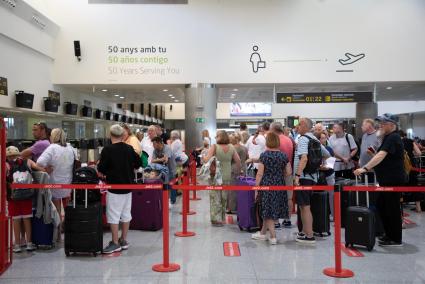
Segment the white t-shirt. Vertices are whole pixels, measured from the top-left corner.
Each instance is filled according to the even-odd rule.
[[[49,176],[49,183],[54,184],[71,184],[73,177],[73,170],[74,160],[78,157],[71,145],[69,144],[65,147],[61,146],[57,144],[50,144],[37,160],[37,164],[43,167],[51,166],[53,168],[53,172]],[[71,189],[52,189],[52,198],[57,199],[69,197]]]
[[[178,140],[174,140],[171,144],[171,148],[172,152],[175,157],[181,156],[182,153],[183,155],[183,144],[180,139],[176,139]]]
[[[262,135],[258,135],[256,139],[255,138],[256,144],[253,143],[253,140],[254,136],[251,136],[248,140],[246,144],[248,151],[249,158],[254,158],[258,159],[263,152],[265,152],[266,148],[266,140],[264,136]],[[258,163],[255,163],[253,167],[258,168]]]
[[[351,154],[351,150],[352,149],[357,149],[357,146],[352,135],[351,134],[345,134],[341,137],[337,137],[334,133],[329,139],[329,143],[335,154],[337,154],[342,157],[347,158],[349,158]],[[337,159],[334,168],[335,172],[336,171],[346,170],[354,168],[354,164],[351,160],[346,166],[341,160]],[[344,135],[348,135],[348,139],[350,143],[350,146],[347,142],[347,139]]]
[[[149,155],[148,160],[149,165],[151,163],[154,150],[153,144],[151,140],[148,136],[147,136],[143,138],[141,144],[142,151],[144,151]]]

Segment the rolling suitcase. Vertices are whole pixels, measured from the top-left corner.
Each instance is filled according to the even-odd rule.
[[[310,207],[313,218],[313,231],[316,236],[322,237],[326,237],[331,235],[330,228],[330,216],[329,199],[328,192],[324,191],[318,192],[313,192],[311,199],[311,203]],[[297,215],[297,221],[298,229],[301,233],[302,229],[301,209],[298,206]]]
[[[259,225],[257,223],[256,213],[255,206],[255,191],[245,191],[241,190],[236,192],[237,198],[237,215],[238,225],[241,231],[245,230],[249,232],[257,231],[259,229]],[[245,186],[255,186],[255,178],[249,177],[238,177],[238,185]]]
[[[36,210],[33,210],[33,217],[31,221],[32,225],[32,241],[34,245],[38,248],[49,249],[53,248],[55,244],[54,241],[54,227],[52,223],[45,225],[43,215],[39,218],[36,217]],[[47,184],[49,179],[49,175],[45,172],[33,171],[32,174],[34,183],[39,184]],[[38,199],[37,196],[42,191],[37,191],[37,193],[34,197],[33,204],[36,204]]]
[[[38,248],[40,248],[49,249],[54,247],[53,236],[54,232],[54,228],[52,223],[50,224],[45,224],[42,217],[40,218],[35,217],[35,211],[33,212],[32,225],[32,241],[34,245]]]
[[[162,220],[162,190],[154,190],[148,189],[146,190],[138,190],[132,192],[132,207],[131,211],[132,219],[130,223],[130,229],[137,230],[141,230],[156,231],[161,229],[163,225]],[[144,179],[144,183],[148,184],[163,183],[161,179]]]
[[[103,251],[103,240],[102,217],[102,206],[100,202],[90,203],[87,202],[87,191],[86,189],[85,205],[76,205],[75,190],[73,190],[74,195],[73,202],[69,204],[65,209],[65,245],[64,247],[66,256],[68,256],[72,253],[91,253],[95,256]]]
[[[366,191],[366,207],[359,206],[359,195],[356,190],[356,206],[352,206],[348,207],[346,217],[345,237],[345,241],[346,247],[357,245],[365,246],[369,252],[374,248],[376,235],[375,230],[376,223],[374,211],[369,208],[369,195]],[[367,175],[365,185],[368,185]]]

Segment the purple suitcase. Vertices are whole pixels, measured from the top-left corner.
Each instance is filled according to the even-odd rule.
[[[149,189],[147,190],[138,190],[132,192],[132,210],[131,208],[132,219],[130,223],[130,229],[139,230],[157,231],[161,229],[163,225],[162,218],[162,190],[153,190]],[[153,184],[158,183],[162,184],[162,180],[151,180],[145,179],[144,182],[146,184]]]
[[[250,232],[258,230],[258,226],[257,223],[253,217],[253,210],[255,210],[255,191],[250,191],[238,190],[237,193],[237,218],[239,227],[241,231],[246,230]],[[255,178],[249,177],[239,177],[236,185],[247,186],[255,186]]]

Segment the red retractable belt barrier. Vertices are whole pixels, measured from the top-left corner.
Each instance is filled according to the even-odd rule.
[[[346,191],[361,191],[382,192],[425,192],[425,186],[381,186],[383,187],[377,186],[344,186],[343,190]]]
[[[197,234],[194,232],[188,231],[187,228],[187,216],[189,212],[188,206],[189,202],[189,191],[185,190],[183,191],[182,202],[182,213],[181,211],[182,219],[182,231],[178,232],[175,233],[175,236],[180,237],[189,237],[194,236]],[[184,185],[188,185],[189,181],[188,172],[185,172],[182,178],[183,184]],[[174,184],[172,188],[175,188]]]
[[[7,269],[12,263],[12,258],[13,254],[12,249],[12,221],[10,217],[6,213],[6,200],[7,196],[6,181],[6,126],[4,120],[0,117],[0,143],[1,147],[0,156],[0,174],[1,178],[0,185],[1,183],[0,194],[0,275],[7,270]]]

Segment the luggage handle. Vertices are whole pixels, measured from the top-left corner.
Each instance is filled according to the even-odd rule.
[[[77,207],[76,206],[76,191],[77,190],[73,189],[73,208]],[[85,208],[89,207],[88,206],[88,192],[86,188],[85,190]]]
[[[369,193],[370,192],[366,191],[366,207],[369,208]],[[356,206],[359,206],[359,191],[356,191]],[[366,187],[369,186],[368,177],[367,173],[365,173],[365,185]],[[359,182],[358,181],[359,177],[357,176],[355,176],[356,180],[355,181],[357,187]],[[375,179],[376,181],[376,177],[375,175]]]

